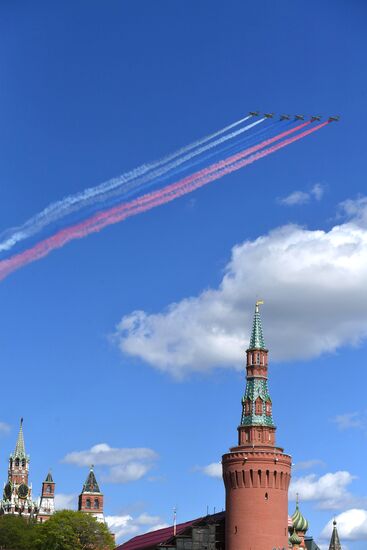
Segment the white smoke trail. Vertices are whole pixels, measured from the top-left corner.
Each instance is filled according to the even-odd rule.
[[[212,148],[249,130],[266,119],[260,119],[253,123],[212,141],[216,137],[241,124],[252,117],[248,116],[206,137],[186,146],[154,163],[143,165],[116,178],[111,179],[97,186],[88,188],[81,192],[64,198],[51,204],[42,211],[26,221],[23,225],[7,230],[0,235],[0,252],[9,251],[18,243],[36,234],[48,225],[91,204],[102,202],[119,194],[136,189],[158,177],[163,175],[195,157]]]

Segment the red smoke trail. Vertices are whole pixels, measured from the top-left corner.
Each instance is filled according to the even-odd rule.
[[[8,259],[0,261],[0,280],[6,278],[9,274],[31,262],[41,259],[54,250],[60,248],[72,240],[84,237],[92,233],[97,232],[107,226],[124,220],[129,217],[133,216],[169,202],[241,168],[254,162],[306,136],[324,127],[329,122],[324,122],[305,131],[237,162],[232,161],[233,156],[237,159],[239,155],[234,155],[225,161],[221,161],[209,167],[164,188],[148,194],[127,203],[109,209],[73,226],[61,230],[54,235],[37,244],[31,248]],[[217,169],[218,164],[223,169]]]

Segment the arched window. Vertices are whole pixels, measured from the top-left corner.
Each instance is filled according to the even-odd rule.
[[[49,484],[46,488],[46,493],[50,494],[52,491],[51,487]]]
[[[256,353],[256,364],[258,364],[259,366],[260,362],[260,353]]]
[[[94,499],[94,509],[99,509],[99,501],[96,497],[96,499]]]
[[[245,415],[248,416],[251,414],[251,401],[247,399],[245,402]]]
[[[15,466],[18,467],[19,467],[19,462],[20,464],[19,458],[16,458],[15,461]]]
[[[25,468],[26,466],[26,460],[24,459],[22,459],[22,467]]]
[[[261,398],[259,396],[256,400],[255,405],[255,411],[256,415],[262,415],[263,413],[263,402]]]
[[[268,401],[266,403],[266,414],[267,416],[271,416],[271,403],[272,402]]]
[[[86,508],[90,509],[91,507],[91,501],[88,497],[88,499],[86,499]]]

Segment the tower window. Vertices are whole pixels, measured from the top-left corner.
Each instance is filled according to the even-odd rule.
[[[266,404],[266,414],[267,416],[271,416],[271,405],[270,401],[267,401]]]
[[[51,492],[51,487],[49,484],[46,488],[46,493],[50,494],[52,491]]]
[[[256,408],[256,415],[262,415],[263,413],[263,402],[261,398],[257,398],[256,403],[255,410]]]
[[[26,461],[24,458],[22,461],[22,467],[25,468],[26,466]]]
[[[94,509],[99,509],[99,500],[96,498],[94,501]]]
[[[246,400],[245,403],[245,415],[248,416],[251,414],[251,402],[250,400]]]
[[[258,364],[259,366],[260,362],[260,353],[256,353],[256,364]]]
[[[20,464],[19,459],[20,458],[16,458],[15,461],[15,466],[18,467],[19,467],[19,462]]]
[[[86,508],[90,509],[91,507],[91,501],[88,497],[88,499],[86,499]]]

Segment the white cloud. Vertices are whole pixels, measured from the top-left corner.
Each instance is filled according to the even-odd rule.
[[[252,320],[254,302],[257,296],[266,299],[263,314],[266,342],[275,360],[299,360],[312,358],[326,352],[334,352],[343,345],[359,345],[367,336],[367,294],[364,287],[367,276],[367,227],[362,224],[364,214],[359,211],[367,208],[367,204],[358,200],[344,208],[345,213],[353,213],[354,219],[333,227],[328,231],[307,229],[293,225],[281,227],[252,241],[248,240],[235,246],[219,287],[205,290],[198,295],[170,304],[164,312],[150,314],[144,311],[135,311],[123,317],[116,330],[115,338],[122,352],[136,357],[159,369],[179,378],[191,371],[207,371],[215,367],[243,368],[243,360]]]
[[[75,510],[76,508],[77,495],[75,494],[68,494],[56,493],[55,496],[55,506],[56,510],[65,510],[63,509]]]
[[[357,541],[367,540],[367,510],[355,508],[354,509],[350,509],[336,516],[338,533],[342,543],[344,540]],[[330,540],[333,527],[332,520],[330,520],[323,530],[321,535],[325,540]]]
[[[10,432],[10,425],[4,422],[0,422],[0,434],[6,434]]]
[[[108,466],[107,470],[102,476],[103,481],[114,483],[125,483],[131,481],[135,481],[143,477],[153,466],[158,457],[157,453],[151,449],[147,448],[113,448],[105,443],[100,443],[85,451],[75,451],[66,455],[63,462],[83,467],[87,467],[93,464],[99,466]]]
[[[329,509],[336,509],[344,506],[346,502],[351,502],[353,498],[347,488],[355,478],[348,471],[340,471],[333,473],[328,473],[322,476],[318,477],[314,474],[292,479],[289,491],[289,498],[295,501],[297,493],[302,501],[318,501],[318,508]]]
[[[314,467],[321,466],[325,466],[325,464],[322,460],[316,459],[312,459],[310,460],[297,462],[293,467],[293,471],[305,470],[310,469]]]
[[[364,429],[366,426],[366,420],[362,414],[358,412],[352,412],[354,413],[349,413],[338,415],[332,420],[337,424],[338,429],[343,430],[354,428]]]
[[[283,198],[280,198],[278,202],[281,204],[288,206],[300,205],[308,203],[310,199],[310,194],[306,192],[300,191],[295,191]]]
[[[317,201],[320,201],[322,198],[325,192],[325,186],[321,185],[320,183],[316,183],[312,188],[310,192]]]
[[[201,472],[210,477],[218,478],[222,478],[222,464],[217,462],[213,463],[211,463],[205,466],[199,466],[195,468],[194,469]]]
[[[116,540],[118,543],[144,532],[152,531],[167,527],[168,527],[168,524],[164,523],[162,519],[158,516],[154,516],[144,513],[134,519],[130,514],[118,516],[106,516],[105,519],[110,531],[115,534]]]
[[[316,183],[308,192],[298,190],[291,193],[288,196],[278,199],[279,203],[286,206],[292,206],[305,204],[309,203],[313,199],[320,201],[324,194],[325,190],[325,186],[321,185],[320,183]]]

